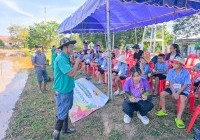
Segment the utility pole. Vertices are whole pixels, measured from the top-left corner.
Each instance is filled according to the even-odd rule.
[[[46,24],[46,8],[45,6],[44,10],[45,22]]]

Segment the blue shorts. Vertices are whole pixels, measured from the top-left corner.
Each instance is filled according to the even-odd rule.
[[[170,88],[166,88],[164,91],[170,94],[171,96],[172,94],[172,92]],[[180,95],[183,95],[187,97],[189,95],[183,92],[182,91]]]
[[[34,73],[36,73],[37,79],[39,84],[41,84],[44,80],[44,83],[47,83],[49,79],[48,75],[46,70],[38,70]]]
[[[65,120],[66,118],[67,117],[68,117],[69,110],[72,108],[73,104],[73,89],[71,92],[63,94],[64,93],[57,93],[56,96],[57,114],[57,118],[60,120]]]

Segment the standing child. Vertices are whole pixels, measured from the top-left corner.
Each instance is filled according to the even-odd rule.
[[[98,82],[95,84],[100,85],[104,83],[103,80],[103,76],[105,71],[107,71],[108,63],[108,59],[107,61],[108,54],[104,52],[102,55],[103,59],[103,61],[101,65],[99,67],[97,72],[96,73],[98,81]]]
[[[158,57],[158,61],[155,65],[154,69],[152,71],[152,75],[155,79],[154,95],[157,95],[158,93],[159,80],[161,80],[166,79],[166,75],[168,70],[168,65],[165,61],[164,63],[165,57],[165,55],[163,54],[159,54]]]
[[[148,112],[152,110],[154,106],[152,102],[151,101],[149,94],[150,94],[150,87],[147,80],[142,78],[141,74],[142,74],[140,69],[138,67],[134,67],[130,69],[131,75],[131,77],[125,81],[124,88],[123,88],[126,94],[126,98],[123,103],[123,110],[125,114],[124,117],[124,122],[126,123],[130,123],[133,116],[134,111],[137,111],[137,116],[142,122],[142,123],[146,125],[149,124],[149,120],[147,116],[146,116]]]
[[[142,56],[140,59],[139,67],[142,73],[142,78],[147,79],[148,78],[148,74],[150,74],[150,65],[149,67],[150,58],[147,56]]]
[[[170,69],[167,75],[167,76],[166,80],[169,81],[170,87],[165,89],[162,93],[161,92],[160,98],[162,109],[155,114],[160,117],[168,115],[166,111],[165,104],[165,97],[169,95],[172,95],[173,98],[177,100],[180,98],[181,103],[180,104],[180,108],[175,119],[176,126],[181,129],[185,128],[185,125],[182,119],[182,114],[183,114],[190,91],[190,83],[191,85],[190,75],[188,71],[184,68],[185,61],[184,58],[176,57],[173,61],[173,69]]]
[[[119,93],[123,90],[122,89],[121,85],[120,80],[125,80],[127,78],[128,74],[128,67],[126,63],[125,56],[126,55],[121,55],[117,58],[118,64],[114,67],[113,74],[113,80],[116,84],[117,89],[114,93],[114,95],[116,95],[121,94]]]

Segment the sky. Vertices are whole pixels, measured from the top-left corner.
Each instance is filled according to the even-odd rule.
[[[14,24],[22,25],[23,26],[27,26],[31,25],[35,22],[40,22],[45,20],[45,15],[47,21],[53,20],[58,22],[59,23],[60,23],[74,12],[82,5],[83,5],[86,0],[0,0],[0,10],[1,8],[0,17],[0,35],[9,35],[8,28],[10,26]],[[168,26],[168,31],[172,32],[172,22],[169,22],[167,28]],[[45,7],[46,9],[46,15],[45,12]]]
[[[0,17],[0,35],[9,35],[8,28],[11,25],[16,24],[24,26],[28,26],[33,24],[35,22],[40,22],[45,20],[45,7],[46,9],[46,17],[47,21],[53,20],[58,22],[59,23],[60,23],[74,12],[82,5],[83,5],[86,0],[0,0],[0,10],[1,8]]]

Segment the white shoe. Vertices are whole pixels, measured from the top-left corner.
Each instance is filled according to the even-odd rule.
[[[146,125],[149,124],[149,118],[146,116],[140,116],[142,115],[138,112],[137,111],[137,116],[142,122],[142,123]]]
[[[131,122],[131,117],[129,117],[126,113],[124,116],[124,123],[128,124],[129,123]]]
[[[115,97],[116,96],[120,94],[120,90],[118,88],[118,90],[114,92]]]

